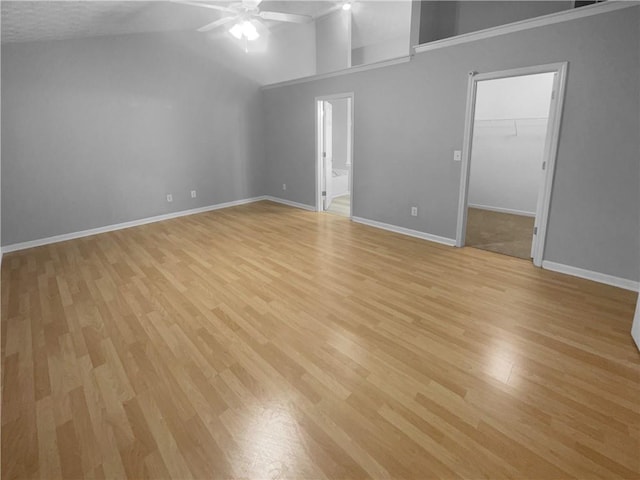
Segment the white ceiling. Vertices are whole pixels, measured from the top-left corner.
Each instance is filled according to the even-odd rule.
[[[53,40],[136,33],[161,32],[186,30],[192,31],[223,16],[223,12],[164,1],[139,1],[135,0],[115,1],[65,1],[44,0],[36,1],[22,0],[6,1],[1,2],[2,30],[1,43]],[[317,15],[336,5],[334,1],[279,1],[265,0],[261,5],[260,9],[300,14]],[[230,2],[211,2],[223,5]]]

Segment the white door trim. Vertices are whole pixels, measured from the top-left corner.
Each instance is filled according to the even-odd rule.
[[[640,297],[637,302],[635,315],[632,323],[631,334],[634,341],[639,351],[640,349]]]
[[[533,259],[533,264],[541,268],[544,252],[551,196],[559,139],[566,84],[567,62],[556,63],[485,73],[469,72],[462,158],[456,239],[456,247],[464,246],[467,216],[468,190],[470,167],[477,86],[478,81],[545,73],[556,73],[553,88],[554,93],[549,114],[547,137],[543,161],[546,162],[546,171],[544,179],[543,201],[539,205],[536,215],[536,223],[538,230]]]
[[[315,187],[316,191],[316,211],[323,212],[322,186],[321,186],[323,170],[322,151],[322,131],[321,102],[342,99],[348,99],[348,117],[347,121],[348,129],[347,145],[349,150],[350,160],[349,184],[350,188],[350,207],[349,218],[353,218],[354,193],[353,188],[354,166],[354,92],[349,92],[315,97],[314,103],[315,107],[316,127],[316,153],[315,157],[316,169]]]

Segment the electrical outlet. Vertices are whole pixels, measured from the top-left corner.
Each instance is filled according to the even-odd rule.
[[[412,206],[414,207],[411,207],[411,216],[415,216],[414,217],[418,216],[418,208],[416,206]]]
[[[282,186],[282,190],[285,191],[287,190],[287,187],[285,183],[283,183]]]
[[[191,190],[191,198],[195,198],[197,197],[197,193],[196,190]]]
[[[459,150],[455,150],[454,153],[454,158],[453,156],[454,161],[461,161],[461,153],[463,153]]]
[[[172,194],[167,194],[166,199],[167,197],[167,202],[172,202],[173,200]]]

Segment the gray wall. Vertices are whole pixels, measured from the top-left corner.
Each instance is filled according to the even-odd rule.
[[[634,340],[638,349],[640,350],[640,296],[638,297],[636,308],[635,315],[633,320],[631,333]],[[637,50],[640,62],[640,35],[638,41],[638,50]],[[638,18],[638,27],[640,30],[640,15]],[[638,155],[640,159],[640,148],[638,148]],[[638,252],[640,260],[640,248]],[[637,202],[640,204],[640,197]],[[640,261],[639,262],[639,269],[640,267]]]
[[[2,248],[1,250],[2,242],[1,243],[2,238],[2,193],[1,195],[2,190],[1,186],[2,184],[2,173],[1,175],[2,169],[1,167],[2,163],[2,140],[1,142],[2,136],[2,132],[0,127],[0,266],[1,266],[2,256]],[[2,89],[2,53],[0,48],[0,93]],[[2,125],[2,118],[1,107],[0,110],[0,126]],[[1,104],[1,97],[0,99],[0,106]]]
[[[573,8],[573,1],[518,0],[514,1],[475,1],[422,1],[421,16],[420,42],[424,43],[493,27],[549,14]]]
[[[457,6],[456,34],[467,33],[549,14],[573,8],[573,1],[549,1],[529,0],[515,1],[463,1],[455,2]]]
[[[433,0],[434,1],[423,1],[421,7],[421,12],[419,36],[420,44],[427,43],[456,35],[457,6],[457,2]]]
[[[452,161],[452,151],[462,147],[468,71],[486,72],[563,61],[570,62],[565,106],[551,208],[545,260],[634,280],[638,279],[639,219],[638,211],[640,63],[637,52],[640,8],[632,8],[418,54],[411,62],[354,74],[264,90],[265,147],[267,163],[267,194],[310,205],[315,204],[314,105],[315,96],[354,91],[354,120],[353,199],[354,215],[449,238],[455,238],[461,164]],[[410,205],[419,206],[419,217],[410,217]],[[277,187],[286,182],[289,189],[284,193]]]
[[[345,69],[351,67],[351,12],[340,9],[330,14],[319,18],[315,21],[316,29],[316,73],[320,74]]]
[[[395,0],[391,1],[361,1],[355,2],[351,10],[352,14],[351,30],[352,66],[371,63],[409,55],[411,46],[412,22],[412,13],[413,2],[405,0]]]
[[[409,50],[408,39],[403,37],[397,37],[399,38],[386,40],[375,44],[368,45],[353,49],[351,53],[352,55],[352,66],[368,64],[405,56],[409,55]]]
[[[2,45],[2,244],[6,245],[158,215],[261,195],[264,189],[261,180],[264,174],[261,104],[259,85],[211,59],[214,55],[204,36],[193,34],[156,34]],[[192,188],[198,191],[197,199],[189,198]],[[166,201],[166,193],[173,193],[173,204]]]

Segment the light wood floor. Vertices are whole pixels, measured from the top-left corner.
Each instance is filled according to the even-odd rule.
[[[328,210],[326,210],[327,213],[331,213],[339,215],[346,217],[350,217],[350,209],[351,195],[347,194],[333,199],[333,200]]]
[[[636,294],[538,269],[526,261],[469,248],[454,249],[356,224],[342,217],[314,213],[262,202],[42,247],[5,256],[2,268],[2,478],[336,478],[501,478],[534,479],[639,478],[640,358],[629,335]]]

